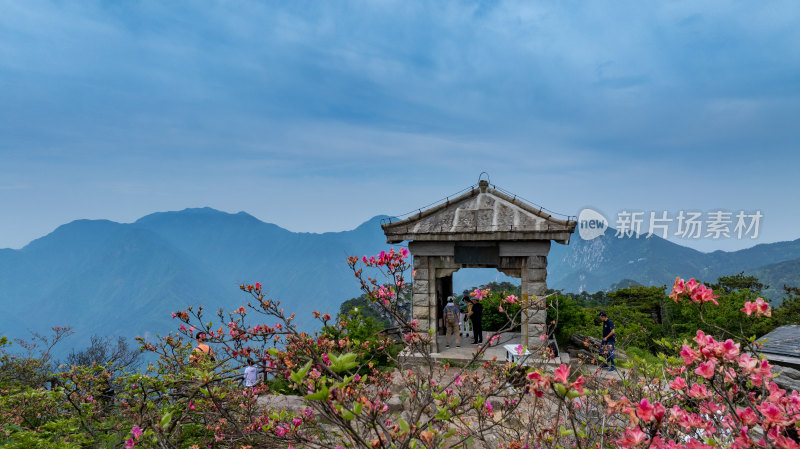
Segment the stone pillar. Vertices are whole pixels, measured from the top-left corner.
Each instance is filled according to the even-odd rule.
[[[547,260],[546,256],[528,256],[524,264],[525,268],[522,278],[528,281],[523,284],[523,288],[522,295],[527,294],[531,305],[527,321],[526,329],[523,330],[523,334],[527,333],[529,337],[529,348],[543,344],[547,342],[539,340],[539,336],[546,333],[546,307],[544,298],[547,288],[546,280],[547,272],[546,268],[547,264]]]
[[[430,306],[430,286],[432,283],[429,277],[429,273],[433,272],[429,268],[430,261],[428,256],[413,256],[414,275],[412,277],[412,318],[418,320],[418,329],[425,331],[430,328],[431,313]],[[435,313],[432,318],[435,320]]]

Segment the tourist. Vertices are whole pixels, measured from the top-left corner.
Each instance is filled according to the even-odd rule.
[[[615,349],[615,329],[613,321],[608,318],[606,312],[601,311],[598,315],[603,323],[602,336],[603,336],[601,346],[601,355],[605,358],[607,363],[610,362],[610,367],[608,367],[608,371],[616,371],[614,351]]]
[[[459,327],[460,323],[459,319],[460,315],[458,309],[454,303],[455,298],[452,296],[447,297],[447,304],[444,308],[444,318],[446,330],[446,347],[450,348],[451,336],[455,335],[455,343],[457,347],[460,347],[460,342]]]
[[[196,335],[197,346],[193,350],[190,356],[190,362],[196,363],[203,358],[207,358],[211,361],[216,361],[213,350],[209,345],[205,343],[206,339],[206,334],[201,332]]]
[[[258,382],[258,370],[254,363],[252,359],[248,357],[247,364],[244,369],[243,379],[245,387],[254,387]]]
[[[461,314],[461,324],[460,335],[464,337],[469,337],[471,330],[470,321],[468,317],[472,307],[472,304],[470,300],[469,291],[465,290],[463,295],[460,299],[459,303],[459,307]]]
[[[472,308],[468,315],[470,318],[472,324],[473,336],[473,344],[479,344],[483,343],[482,320],[482,304],[479,303],[477,298],[471,298],[472,304]]]

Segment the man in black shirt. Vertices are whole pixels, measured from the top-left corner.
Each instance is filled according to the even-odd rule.
[[[473,330],[473,344],[478,344],[483,343],[482,322],[482,306],[476,298],[471,298],[472,306],[471,311],[468,315],[471,321]]]
[[[603,328],[602,332],[603,338],[601,345],[601,355],[603,355],[607,362],[610,362],[609,371],[616,371],[614,355],[615,343],[615,329],[613,321],[609,319],[604,311],[602,311],[598,314],[603,324]]]

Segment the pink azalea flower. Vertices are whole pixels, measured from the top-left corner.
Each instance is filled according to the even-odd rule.
[[[517,297],[514,295],[510,295],[506,297],[505,297],[504,301],[509,303],[512,304],[516,304],[518,301],[518,297]]]
[[[769,306],[764,300],[763,298],[757,298],[756,302],[757,310],[757,314],[769,317],[771,317],[771,310]]]
[[[762,359],[764,360],[761,360],[756,370],[762,377],[766,378],[770,378],[772,377],[771,370],[772,367],[766,359]]]
[[[716,360],[710,360],[700,364],[698,368],[694,372],[699,375],[707,379],[713,378],[715,372],[716,364]]]
[[[753,313],[756,313],[756,316],[764,316],[771,317],[771,309],[768,303],[764,299],[759,297],[755,302],[749,302],[749,301],[744,304],[745,307],[741,310],[749,316]]]
[[[624,448],[629,448],[640,444],[646,440],[647,436],[638,426],[633,429],[626,429],[625,433],[623,438],[618,441],[619,445]]]
[[[125,443],[125,449],[132,449],[134,448],[136,444],[134,440],[131,438],[129,438]]]
[[[257,282],[255,284],[255,289],[259,291],[261,290],[262,286],[262,284]]]
[[[463,384],[463,382],[461,376],[457,376],[454,381],[454,385],[458,387],[462,386]]]
[[[689,397],[700,399],[706,399],[710,397],[710,393],[704,384],[693,384],[688,393]]]
[[[687,385],[685,380],[681,377],[676,377],[669,385],[671,389],[678,391],[684,390],[685,389]]]
[[[757,423],[758,418],[754,411],[748,407],[743,409],[737,409],[736,412],[737,416],[741,419],[744,424],[751,426]]]
[[[696,338],[695,336],[694,341],[698,343],[699,347],[701,348],[707,345],[715,343],[713,337],[709,336],[706,335],[702,330],[698,330],[696,333]]]
[[[488,296],[488,290],[481,290],[476,288],[471,294],[471,296],[475,297],[476,299],[480,300],[487,296]]]
[[[674,284],[672,292],[668,296],[676,302],[680,302],[680,296],[686,292],[684,280],[677,276]]]
[[[554,371],[554,378],[555,380],[564,384],[568,384],[568,377],[570,372],[570,368],[565,364],[561,364],[559,368]]]
[[[753,302],[747,301],[742,309],[739,309],[743,312],[748,316],[749,316],[755,312],[756,312],[757,308],[756,304]]]
[[[759,360],[751,358],[749,354],[744,353],[739,356],[738,365],[743,368],[744,372],[748,374],[752,372],[756,369]]]
[[[661,422],[666,413],[666,409],[665,408],[660,402],[656,402],[653,407],[653,414],[657,421]]]
[[[740,344],[734,343],[732,339],[728,339],[721,344],[722,354],[726,360],[734,360],[738,357],[740,350]]]
[[[529,380],[531,380],[542,381],[543,379],[540,373],[536,371],[533,371],[527,374],[528,381]]]
[[[709,302],[713,302],[716,306],[718,304],[714,297],[712,289],[708,288],[704,285],[700,284],[691,294],[691,300],[696,303]]]
[[[572,383],[571,387],[575,388],[582,396],[584,393],[583,386],[585,383],[585,379],[583,376],[579,376],[579,377],[576,381]]]
[[[685,365],[689,365],[698,359],[699,354],[690,347],[688,345],[684,344],[680,352],[680,355],[683,359]]]
[[[275,428],[275,433],[280,437],[284,437],[288,432],[289,431],[285,428],[281,426],[279,426]]]
[[[774,423],[778,424],[783,422],[783,413],[780,408],[773,403],[765,401],[757,407],[757,408],[765,418],[764,421],[765,424],[769,424]]]
[[[700,284],[693,278],[691,278],[685,285],[685,291],[691,295],[698,287]]]
[[[522,355],[524,354],[524,347],[520,344],[521,345],[517,345],[515,348],[516,353],[521,356]]]
[[[644,421],[647,422],[651,421],[653,418],[653,412],[654,406],[647,400],[649,399],[643,398],[637,406],[636,414]]]
[[[138,440],[141,436],[143,433],[142,429],[138,426],[134,426],[131,430],[132,435]]]

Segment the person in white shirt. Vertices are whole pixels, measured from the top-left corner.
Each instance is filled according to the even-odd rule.
[[[244,370],[244,383],[245,387],[251,387],[255,386],[258,382],[258,370],[251,358],[248,358],[247,365]]]

